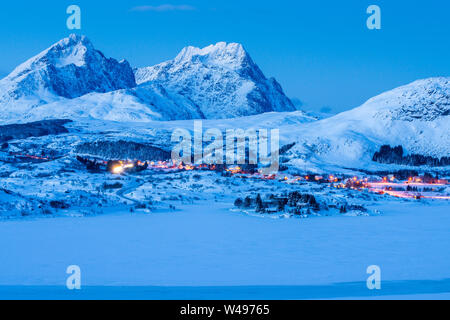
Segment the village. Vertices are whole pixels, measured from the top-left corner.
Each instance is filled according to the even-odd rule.
[[[436,177],[426,173],[420,176],[411,176],[406,179],[402,179],[394,174],[390,174],[386,176],[380,177],[373,176],[363,177],[340,175],[330,175],[326,176],[313,174],[305,175],[273,174],[267,175],[258,170],[256,165],[209,165],[205,164],[195,165],[174,162],[172,161],[143,162],[139,161],[124,161],[103,161],[107,170],[113,174],[122,174],[128,172],[139,172],[145,170],[152,170],[168,172],[180,171],[207,170],[215,171],[245,179],[278,180],[290,184],[295,184],[301,182],[306,182],[322,184],[326,184],[334,188],[361,190],[367,190],[379,194],[387,194],[392,196],[401,198],[424,199],[441,199],[450,200],[450,195],[441,195],[449,184],[448,180]]]
[[[282,173],[266,174],[255,165],[236,165],[186,164],[174,161],[95,161],[79,158],[78,160],[91,166],[101,163],[104,169],[114,175],[132,174],[148,170],[152,172],[166,173],[172,173],[188,171],[214,171],[224,177],[232,177],[245,180],[276,181],[289,186],[315,184],[335,189],[345,189],[371,193],[377,195],[385,195],[398,198],[419,200],[423,199],[450,200],[449,181],[427,173],[420,175],[414,172],[404,171],[398,171],[398,175],[388,174],[384,176],[366,175],[361,177],[344,175],[323,175],[311,174],[305,175]],[[259,193],[253,197],[237,198],[234,205],[239,208],[252,209],[259,213],[278,213],[287,211],[296,214],[318,212],[322,209],[313,194],[292,191],[285,194],[269,194],[264,201]],[[352,205],[348,206],[335,207],[342,213],[352,210],[366,211],[362,206]],[[407,174],[417,174],[411,177]]]
[[[450,201],[450,186],[448,180],[440,177],[435,173],[420,172],[413,170],[402,170],[371,173],[367,172],[339,173],[329,174],[306,173],[283,168],[278,172],[268,174],[256,165],[192,164],[163,159],[167,154],[163,154],[155,160],[106,159],[86,154],[57,152],[51,149],[30,149],[4,148],[0,155],[0,165],[23,168],[3,180],[3,189],[9,192],[19,192],[21,184],[17,177],[28,174],[34,177],[37,189],[29,195],[47,193],[51,200],[48,204],[51,212],[62,212],[91,203],[101,212],[108,206],[124,205],[132,211],[152,212],[158,208],[167,208],[171,210],[178,206],[201,200],[227,201],[234,210],[248,214],[308,217],[332,214],[345,214],[370,215],[367,205],[379,199],[393,198],[414,201]],[[39,200],[36,207],[46,207],[45,200]],[[51,190],[44,189],[51,184]],[[49,171],[41,168],[54,168]],[[74,186],[82,189],[78,192]]]

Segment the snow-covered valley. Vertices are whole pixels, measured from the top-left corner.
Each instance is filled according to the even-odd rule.
[[[450,77],[423,79],[381,94],[355,109],[324,119],[318,119],[294,107],[276,80],[265,76],[241,44],[220,43],[203,48],[186,47],[172,60],[150,67],[133,69],[128,62],[107,58],[85,37],[71,35],[21,65],[0,83],[0,297],[77,298],[216,298],[279,299],[392,297],[401,296],[419,297],[425,295],[444,297],[450,293],[449,219],[450,183]],[[279,130],[279,136],[277,172],[264,175],[261,163],[241,164],[175,163],[171,157],[175,143],[171,137],[175,130],[182,130],[195,138],[195,120],[202,122],[201,140],[212,130],[225,138],[228,130]],[[77,297],[65,290],[65,267],[78,264],[82,270],[84,291]],[[382,269],[384,290],[374,293],[366,288],[366,267],[377,264]]]
[[[0,298],[128,299],[226,299],[395,298],[401,296],[408,298],[443,298],[450,292],[448,247],[450,239],[448,228],[448,200],[405,199],[349,188],[333,188],[330,183],[301,180],[291,183],[281,179],[244,178],[240,175],[221,171],[148,169],[142,172],[117,175],[107,172],[92,173],[68,155],[58,160],[25,164],[7,163],[2,164],[1,194],[2,218],[0,225],[0,237],[3,244],[0,253]],[[313,195],[319,206],[304,207],[300,212],[257,212],[254,207],[236,206],[236,199],[261,195],[264,200],[292,192]],[[74,293],[65,289],[65,267],[78,264],[82,271],[83,290]],[[383,290],[375,292],[366,289],[366,272],[368,265],[379,265],[382,271]],[[65,143],[69,147],[73,139],[58,137]]]

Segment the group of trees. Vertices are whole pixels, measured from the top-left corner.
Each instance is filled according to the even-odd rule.
[[[92,160],[78,156],[75,158],[80,162],[84,164],[86,166],[87,170],[95,172],[100,171],[100,169],[101,163],[96,161],[97,160]]]
[[[449,166],[450,164],[450,157],[446,157],[438,158],[416,154],[404,155],[404,150],[402,146],[398,146],[393,148],[388,145],[383,145],[378,152],[375,153],[372,160],[376,162],[387,164],[394,164],[414,166],[432,166],[430,167]]]
[[[296,191],[292,191],[288,195],[282,196],[270,195],[266,201],[263,201],[261,195],[257,194],[254,198],[248,196],[244,199],[238,198],[234,203],[236,207],[241,208],[254,208],[256,212],[262,213],[266,213],[267,211],[274,210],[278,212],[282,212],[286,211],[286,207],[291,208],[294,213],[299,213],[302,209],[306,209],[316,211],[320,211],[320,206],[316,199],[314,195],[308,194],[304,194]]]
[[[75,151],[79,154],[83,154],[95,156],[104,159],[138,159],[142,161],[150,160],[155,161],[164,161],[171,158],[171,154],[168,152],[156,147],[150,145],[127,141],[120,140],[118,141],[100,141],[84,143],[77,146]]]
[[[367,209],[364,207],[360,205],[353,205],[345,204],[340,206],[339,210],[341,214],[344,214],[350,211],[354,211],[367,212]]]
[[[263,201],[260,194],[257,194],[257,195],[254,199],[249,196],[248,196],[243,200],[240,198],[236,199],[235,203],[234,203],[236,207],[243,208],[254,208],[256,212],[263,213],[265,212],[268,207],[269,206],[265,203]]]

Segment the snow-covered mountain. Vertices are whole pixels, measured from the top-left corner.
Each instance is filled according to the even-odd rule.
[[[278,82],[274,78],[267,79],[245,50],[241,44],[221,42],[202,49],[190,46],[183,49],[176,58],[152,67],[142,68],[135,71],[137,84],[150,83],[159,83],[169,91],[185,96],[197,106],[200,113],[207,119],[221,119],[252,115],[268,112],[276,111],[280,112],[297,110],[291,101],[287,98]]]
[[[402,145],[408,154],[412,153],[437,157],[450,156],[450,77],[445,77],[418,80],[412,83],[381,94],[369,100],[359,107],[326,119],[305,124],[296,128],[283,128],[288,131],[286,137],[287,141],[296,141],[297,145],[291,150],[291,163],[300,166],[315,164],[319,167],[324,163],[357,168],[365,168],[373,163],[371,159],[374,153],[384,144],[395,146]]]
[[[68,118],[89,117],[97,119],[128,122],[132,121],[143,122],[153,120],[218,119],[258,114],[273,111],[294,111],[295,108],[275,80],[266,78],[241,45],[220,43],[203,49],[187,47],[172,61],[153,67],[136,70],[139,81],[139,87],[136,82],[134,73],[128,62],[105,57],[85,36],[71,35],[19,66],[9,75],[0,81],[0,120],[4,122],[20,122],[52,118]]]
[[[73,99],[94,92],[102,93],[125,88],[132,88],[136,86],[134,75],[132,69],[126,60],[119,62],[114,59],[105,57],[100,51],[96,50],[90,41],[84,36],[72,35],[55,44],[46,50],[17,67],[12,73],[0,81],[0,110],[2,114],[2,118],[7,119],[28,112],[37,106],[65,99]]]

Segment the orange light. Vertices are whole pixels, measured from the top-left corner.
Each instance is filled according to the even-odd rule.
[[[123,173],[124,169],[122,165],[117,165],[112,168],[112,173],[115,174],[119,174]]]

